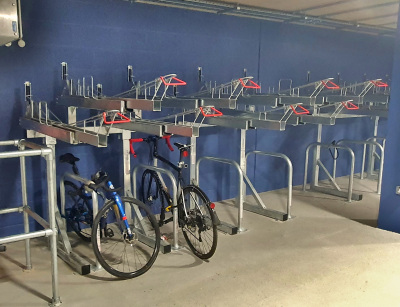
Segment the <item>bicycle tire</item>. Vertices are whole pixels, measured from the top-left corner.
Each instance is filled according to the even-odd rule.
[[[165,216],[165,208],[166,208],[172,205],[172,201],[171,197],[168,192],[165,191],[162,184],[158,174],[154,171],[148,169],[143,172],[141,186],[141,191],[140,196],[142,201],[149,207],[150,207],[153,214],[160,214],[159,221],[158,223],[160,227],[164,224]]]
[[[160,247],[160,231],[157,223],[151,211],[139,200],[127,197],[120,197],[125,207],[126,212],[131,214],[131,218],[128,220],[131,230],[134,235],[134,239],[129,242],[126,235],[125,225],[120,217],[119,211],[115,202],[111,200],[107,202],[95,217],[92,230],[92,243],[95,255],[102,267],[109,273],[121,279],[128,279],[140,276],[150,269],[157,257]],[[137,224],[138,212],[139,210],[143,218],[142,222],[146,221],[144,226],[147,228],[147,237],[144,231]]]
[[[208,198],[205,194],[199,187],[190,185],[183,188],[181,195],[178,202],[180,226],[181,226],[184,237],[189,247],[195,255],[201,259],[208,259],[212,257],[216,250],[218,238],[217,231],[216,218],[214,213],[210,206],[210,202]],[[194,206],[190,207],[190,200],[194,201]],[[186,216],[184,209],[184,205],[187,211],[188,216]]]
[[[89,201],[79,196],[80,188],[74,183],[70,181],[64,181],[65,193],[65,218],[67,223],[76,234],[83,240],[87,242],[91,242],[91,236],[93,220],[93,211],[91,205]]]

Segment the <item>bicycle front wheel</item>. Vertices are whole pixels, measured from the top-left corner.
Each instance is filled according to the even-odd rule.
[[[215,252],[217,244],[217,232],[216,219],[214,213],[210,207],[210,202],[206,195],[196,186],[188,186],[183,189],[182,194],[179,200],[179,218],[185,240],[194,254],[201,259],[209,259]]]
[[[121,197],[126,213],[128,222],[133,236],[130,238],[124,222],[117,205],[114,201],[107,202],[94,219],[92,234],[92,240],[94,252],[99,262],[107,272],[117,277],[125,279],[137,277],[148,271],[153,264],[158,254],[160,246],[160,231],[156,221],[153,215],[147,207],[141,201],[128,197]]]

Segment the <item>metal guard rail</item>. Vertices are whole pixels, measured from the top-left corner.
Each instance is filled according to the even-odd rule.
[[[52,284],[52,297],[50,306],[59,306],[61,303],[58,290],[58,277],[57,254],[57,232],[55,215],[56,209],[56,186],[55,181],[56,177],[54,155],[53,149],[24,140],[0,141],[0,146],[17,146],[19,150],[0,153],[0,159],[13,158],[20,158],[21,187],[22,193],[22,207],[11,209],[6,209],[0,210],[0,214],[4,214],[14,212],[23,212],[24,226],[24,233],[5,237],[0,239],[0,244],[25,240],[26,269],[32,269],[30,245],[30,239],[40,237],[50,237],[51,262]],[[49,222],[46,221],[36,213],[30,210],[28,205],[27,194],[26,165],[25,158],[34,156],[40,156],[46,159],[47,181],[47,194]],[[29,227],[29,215],[45,228],[44,230],[30,232]]]

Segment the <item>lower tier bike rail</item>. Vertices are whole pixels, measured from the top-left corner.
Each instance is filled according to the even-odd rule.
[[[362,166],[360,175],[360,179],[363,179],[362,175],[363,176],[365,164],[365,156],[366,146],[368,145],[375,146],[379,148],[381,152],[380,161],[380,165],[378,174],[377,193],[377,194],[381,194],[382,180],[383,171],[384,157],[384,149],[382,145],[375,141],[369,140],[364,141],[362,140],[353,140],[343,139],[338,141],[337,140],[336,144],[346,144],[363,145],[364,149],[363,154]],[[334,165],[333,178],[335,178],[336,172],[336,160],[334,160]]]
[[[370,145],[369,156],[367,168],[367,175],[368,177],[372,177],[374,176],[375,164],[375,159],[381,160],[382,158],[376,151],[376,145]],[[367,141],[375,141],[379,143],[379,141],[383,141],[381,145],[383,149],[383,153],[385,150],[386,142],[386,138],[384,137],[378,137],[374,136],[367,139]],[[363,159],[363,172],[364,170],[366,152],[366,146],[364,146]],[[361,179],[363,179],[363,176],[361,176]]]
[[[199,170],[201,162],[207,160],[219,163],[231,165],[237,170],[238,176],[238,194],[236,198],[235,204],[238,208],[237,229],[238,232],[243,232],[246,230],[243,226],[243,210],[249,211],[255,213],[283,221],[287,220],[289,215],[288,213],[284,213],[273,210],[267,208],[248,177],[243,171],[240,166],[237,162],[233,160],[214,157],[205,156],[198,159],[196,164],[195,175],[196,181],[199,185]],[[246,182],[252,192],[253,197],[255,198],[257,203],[261,208],[255,206],[244,202]],[[265,154],[262,152],[251,152],[247,154],[255,153],[256,154]],[[222,220],[221,223],[226,224]]]
[[[341,197],[347,199],[349,203],[353,200],[357,200],[357,201],[362,199],[362,195],[353,193],[353,181],[355,162],[355,158],[353,150],[348,147],[344,145],[328,144],[317,142],[309,144],[306,150],[305,165],[303,188],[303,191],[306,191],[307,178],[308,166],[309,152],[311,148],[320,149],[318,148],[335,149],[335,150],[340,149],[347,151],[351,155],[351,166],[349,178],[348,191],[344,192],[338,185],[335,179],[329,172],[323,163],[318,159],[314,158],[313,165],[313,173],[312,180],[310,184],[310,189],[318,192]],[[318,186],[318,182],[314,178],[318,178],[317,174],[319,173],[319,167],[321,168],[328,177],[328,178],[335,189],[324,188]]]
[[[0,159],[13,158],[20,158],[21,187],[22,193],[22,207],[1,209],[0,214],[4,214],[16,212],[23,213],[24,233],[0,238],[0,245],[3,244],[25,240],[26,269],[31,271],[32,267],[30,245],[30,239],[41,237],[50,237],[51,264],[52,286],[52,296],[50,306],[60,306],[61,302],[59,295],[58,284],[57,247],[57,232],[55,216],[56,212],[56,191],[55,180],[56,176],[55,171],[54,154],[51,148],[43,146],[23,140],[0,141],[0,146],[17,146],[19,150],[0,153]],[[28,205],[27,192],[26,167],[25,158],[34,156],[41,156],[46,160],[47,180],[48,222],[36,213],[32,211]],[[34,231],[30,231],[29,222],[29,215],[42,226],[45,230]]]
[[[286,162],[288,169],[287,173],[288,183],[287,205],[286,210],[286,215],[287,215],[286,219],[290,219],[291,217],[292,194],[293,180],[293,168],[291,160],[285,155],[281,153],[268,152],[258,151],[251,151],[246,154],[246,165],[247,163],[248,157],[253,154],[256,155],[260,155],[279,158],[284,160]],[[262,209],[267,209],[262,201],[257,203],[264,208]],[[253,206],[256,211],[252,211],[256,213],[262,214],[258,208]],[[246,209],[250,211],[248,205]],[[253,195],[259,195],[254,193],[253,191]],[[285,216],[284,214],[283,217]]]
[[[135,166],[132,172],[132,185],[133,197],[137,199],[137,173],[139,169],[144,169],[144,170],[148,169],[156,172],[164,174],[171,180],[172,186],[172,193],[173,203],[177,205],[177,182],[172,172],[168,170],[158,167],[142,164],[138,164],[140,165]],[[179,227],[178,220],[178,208],[174,205],[172,210],[173,214],[173,239],[172,250],[179,250],[178,235],[178,231]],[[171,246],[165,241],[161,239],[161,246],[160,246],[162,253],[167,253],[171,251]]]

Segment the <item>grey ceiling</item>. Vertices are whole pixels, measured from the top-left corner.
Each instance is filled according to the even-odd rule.
[[[333,19],[350,22],[355,24],[360,23],[364,23],[369,25],[382,26],[392,28],[396,28],[398,15],[399,1],[387,0],[346,0],[342,1],[334,0],[285,0],[281,1],[271,0],[241,0],[240,4],[257,7],[307,15]],[[237,2],[228,0],[227,2],[236,4]]]
[[[300,23],[315,26],[333,28],[348,31],[357,31],[371,34],[390,35],[394,35],[397,27],[397,23],[399,6],[399,1],[387,0],[288,0],[242,0],[238,1],[226,0],[222,1],[216,0],[128,0],[128,1],[161,5],[204,11],[212,13],[231,15],[277,21],[277,22]]]

